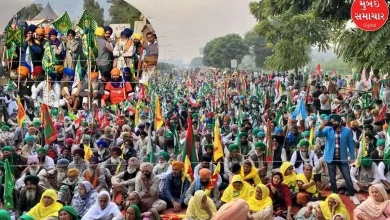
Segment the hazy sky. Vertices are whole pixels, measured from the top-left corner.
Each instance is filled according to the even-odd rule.
[[[251,0],[126,0],[137,8],[146,16],[147,16],[154,27],[157,34],[160,38],[159,45],[172,45],[167,47],[167,58],[169,58],[170,50],[175,59],[182,59],[188,63],[193,58],[199,55],[199,48],[202,47],[209,41],[216,37],[222,36],[229,33],[234,33],[243,34],[251,29],[256,23],[255,19],[250,15],[248,5]],[[77,19],[82,13],[84,0],[38,0],[34,1],[28,0],[13,0],[11,3],[1,0],[0,12],[11,19],[13,15],[10,14],[11,8],[15,8],[14,11],[21,8],[29,2],[41,3],[45,6],[49,1],[55,11],[60,16],[65,9],[73,19]],[[104,0],[98,0],[101,6],[105,8],[105,17],[108,18],[108,12],[109,4]],[[165,46],[160,46],[160,58],[164,59],[165,55]],[[0,28],[4,28],[5,22],[0,22]]]

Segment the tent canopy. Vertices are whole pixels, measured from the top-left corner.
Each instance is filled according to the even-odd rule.
[[[47,3],[46,7],[35,17],[32,19],[31,19],[32,21],[37,20],[44,20],[44,19],[52,21],[52,20],[56,20],[58,17],[56,13],[53,10],[49,3]]]

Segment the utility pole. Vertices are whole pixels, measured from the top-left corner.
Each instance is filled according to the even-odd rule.
[[[158,45],[164,47],[165,56],[164,59],[166,63],[168,61],[166,60],[167,58],[167,47],[173,46],[171,45]]]

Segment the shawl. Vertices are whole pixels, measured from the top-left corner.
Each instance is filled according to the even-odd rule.
[[[300,175],[299,173],[296,177],[296,180],[299,181],[301,181],[305,184],[309,183],[309,179],[308,181],[306,177],[302,172]],[[311,194],[316,194],[314,195],[318,194],[317,186],[315,185],[314,185],[310,186],[310,187],[306,189],[306,193],[307,192]]]
[[[187,218],[191,218],[195,220],[203,220],[210,219],[209,216],[205,210],[201,208],[202,200],[205,196],[207,199],[206,203],[213,215],[217,212],[216,207],[214,203],[210,198],[206,196],[205,192],[201,190],[199,190],[195,192],[194,197],[191,198],[188,204],[188,207],[186,213]]]
[[[286,172],[288,168],[294,166],[289,162],[283,162],[283,163],[280,168],[280,170],[283,176],[283,183],[287,185],[290,189],[291,188],[296,186],[296,175],[295,171],[289,175],[286,176],[285,173]]]
[[[251,170],[249,174],[245,175],[243,166],[241,166],[240,176],[242,177],[244,181],[250,180],[253,179],[254,184],[257,185],[261,183],[260,177],[259,177],[258,173],[258,169],[254,166],[253,161],[250,161],[251,165]]]
[[[337,194],[333,193],[327,197],[325,201],[321,201],[320,204],[320,208],[323,215],[326,220],[330,220],[332,217],[332,211],[329,207],[328,202],[329,204],[329,199],[332,198],[338,201],[339,205],[335,211],[335,215],[337,214],[341,214],[345,216],[346,216],[347,220],[351,219],[350,218],[349,213],[342,201],[340,197]]]
[[[99,169],[100,168],[96,168],[93,175],[93,188],[95,189],[98,185]],[[87,171],[85,173],[85,180],[89,182],[91,182],[91,178],[90,171],[88,168]]]
[[[128,207],[128,208],[132,208],[134,210],[135,214],[135,220],[141,220],[141,213],[139,207],[136,205],[131,205],[129,206]]]
[[[92,185],[91,183],[87,181],[84,181],[79,184],[79,187],[84,187],[86,191],[86,195],[82,197],[78,194],[74,195],[73,199],[72,200],[72,205],[76,210],[76,212],[80,215],[78,216],[83,216],[87,211],[95,202],[97,198],[98,193],[94,190]]]
[[[256,192],[259,188],[261,190],[262,196],[261,200],[258,200],[256,197],[256,193],[247,200],[247,202],[249,206],[249,210],[255,212],[257,212],[265,209],[268,207],[272,207],[273,203],[272,199],[269,196],[269,190],[267,186],[263,184],[258,184],[256,187]]]
[[[226,203],[231,201],[233,199],[240,198],[246,200],[252,195],[254,191],[254,187],[253,187],[243,180],[241,176],[239,175],[234,175],[229,185],[225,190],[222,196],[221,200]],[[233,186],[233,182],[234,184],[236,182],[241,182],[243,185],[240,191],[236,191]]]
[[[63,205],[57,202],[57,195],[54,189],[48,189],[43,192],[43,193],[41,197],[40,202],[31,209],[27,214],[28,215],[35,219],[45,219],[48,217],[57,217],[58,215],[59,210],[61,209]],[[43,199],[45,197],[49,197],[53,199],[53,203],[50,205],[46,207],[44,206]]]
[[[11,220],[10,213],[9,215],[8,211],[4,210],[0,210],[0,219],[5,220]]]
[[[106,191],[100,191],[98,195],[95,204],[91,206],[91,207],[87,212],[82,218],[82,220],[89,220],[93,219],[106,220],[113,219],[113,217],[122,217],[122,215],[116,204],[112,202],[109,193]],[[107,196],[108,200],[108,204],[106,208],[103,210],[101,208],[98,201],[99,197],[102,197],[103,195]]]
[[[212,220],[236,220],[247,219],[247,216],[249,212],[249,208],[246,202],[242,199],[235,199],[223,205],[217,212]]]
[[[373,219],[381,217],[390,203],[390,200],[388,200],[388,195],[382,184],[373,184],[369,189],[369,197],[362,203],[355,209],[358,209],[365,213],[370,219]],[[384,200],[383,202],[379,202],[375,201],[372,195],[372,189],[373,187],[377,188],[382,195]],[[357,213],[353,213],[357,216],[359,214]]]

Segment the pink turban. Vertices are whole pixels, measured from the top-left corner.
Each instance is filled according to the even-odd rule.
[[[145,162],[146,163],[142,163],[140,166],[140,169],[141,171],[146,170],[150,172],[154,171],[153,170],[153,164]]]
[[[233,129],[238,129],[238,125],[234,124],[230,127]]]
[[[247,216],[249,211],[249,207],[245,200],[241,199],[235,199],[223,205],[217,212],[212,220],[221,220],[240,219],[247,219]]]
[[[27,163],[29,165],[31,165],[33,163],[39,163],[39,161],[37,157],[38,156],[29,156]]]

